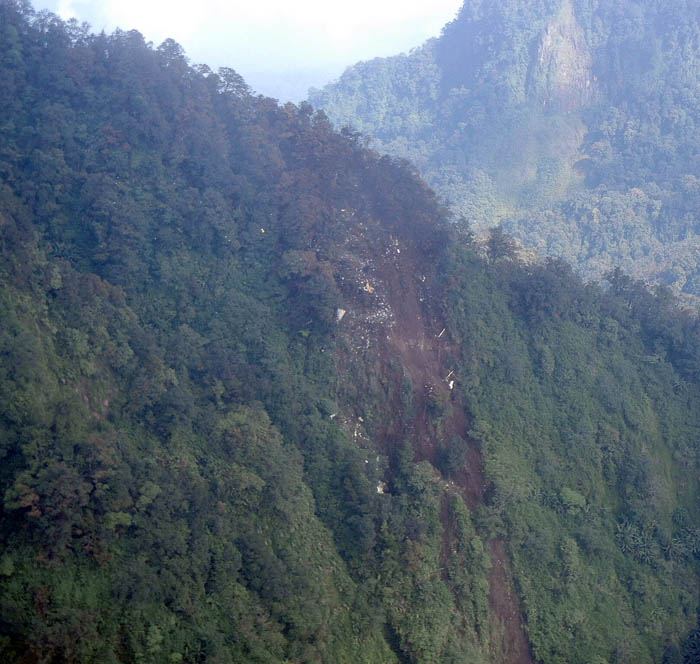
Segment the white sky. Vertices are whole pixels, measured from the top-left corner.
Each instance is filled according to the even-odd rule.
[[[239,72],[256,91],[285,100],[297,101],[305,97],[308,86],[320,86],[341,74],[345,67],[358,61],[405,52],[439,33],[443,25],[454,18],[463,0],[355,0],[351,2],[335,2],[327,0],[195,0],[188,2],[177,0],[33,0],[35,9],[50,9],[65,19],[72,17],[90,23],[94,30],[136,29],[156,45],[170,36],[182,45],[191,61],[208,64],[213,68],[228,66]]]

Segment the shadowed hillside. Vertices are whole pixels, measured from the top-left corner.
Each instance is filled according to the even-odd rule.
[[[323,114],[252,95],[236,71],[191,64],[174,41],[153,48],[135,31],[106,35],[7,0],[0,5],[0,454],[0,660],[9,664],[315,662],[505,662],[682,661],[696,644],[697,560],[700,549],[696,437],[700,407],[700,326],[663,288],[652,293],[619,272],[610,274],[607,291],[583,285],[564,263],[521,264],[508,237],[494,231],[484,247],[447,221],[448,213],[409,165],[367,150],[351,131],[336,132]]]

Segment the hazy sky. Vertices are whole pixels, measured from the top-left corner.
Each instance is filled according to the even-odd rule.
[[[36,10],[47,8],[65,18],[75,17],[91,24],[94,30],[136,29],[156,45],[170,36],[182,45],[193,62],[209,64],[213,68],[229,66],[241,73],[256,91],[279,98],[283,101],[303,99],[309,85],[320,86],[339,75],[345,67],[357,61],[404,52],[439,34],[442,27],[456,15],[463,0],[355,0],[351,2],[320,0],[198,0],[187,2],[176,0],[33,0]]]

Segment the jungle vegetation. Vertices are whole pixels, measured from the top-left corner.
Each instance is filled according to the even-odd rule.
[[[510,238],[494,230],[485,248],[460,226],[408,164],[366,149],[359,134],[334,130],[324,113],[252,95],[236,71],[192,64],[172,40],[154,48],[137,31],[93,34],[88,27],[33,10],[25,0],[1,0],[0,13],[0,660],[9,664],[408,662],[506,662],[509,630],[525,634],[529,647],[521,662],[696,662],[698,643],[700,324],[664,287],[651,290],[617,269],[603,286],[584,284],[562,260],[529,265],[516,259]],[[427,340],[424,355],[397,352],[417,337]],[[517,625],[504,621],[504,602],[517,612]],[[498,598],[499,578],[512,589],[510,599]]]
[[[310,103],[324,110],[337,126],[349,125],[373,138],[375,149],[410,160],[459,216],[481,231],[498,225],[541,256],[566,258],[585,279],[599,279],[617,266],[636,278],[669,285],[675,293],[700,295],[698,222],[700,145],[700,10],[697,3],[684,0],[670,4],[661,0],[557,0],[485,2],[466,0],[456,19],[444,27],[442,34],[407,54],[358,63],[321,90],[310,90]]]

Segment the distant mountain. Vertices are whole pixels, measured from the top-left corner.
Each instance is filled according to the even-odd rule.
[[[194,67],[172,40],[154,49],[135,31],[100,34],[33,9],[25,2],[1,0],[0,13],[0,660],[3,664],[474,663],[696,662],[700,536],[700,325],[665,288],[651,292],[617,271],[605,290],[583,284],[562,261],[521,263],[508,236],[495,229],[484,246],[448,221],[448,212],[410,166],[365,149],[358,134],[335,131],[323,113],[253,95],[235,70]]]
[[[372,60],[350,67],[337,81],[310,93],[311,104],[324,110],[337,126],[349,125],[373,137],[376,149],[409,159],[461,217],[478,230],[499,224],[516,238],[544,255],[564,257],[585,276],[598,278],[615,265],[640,278],[662,281],[677,292],[700,294],[700,7],[697,2],[556,0],[487,2],[467,0],[455,20],[444,28],[442,35],[405,56]]]

